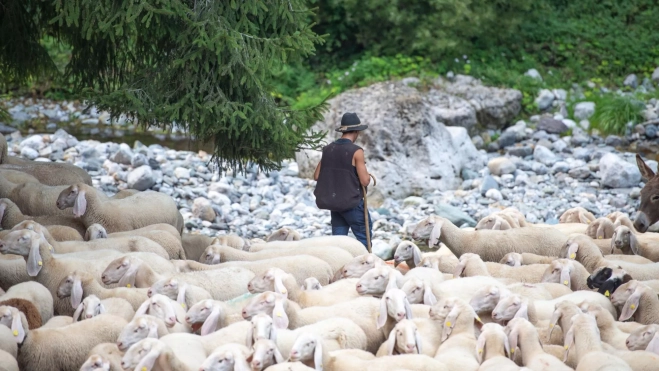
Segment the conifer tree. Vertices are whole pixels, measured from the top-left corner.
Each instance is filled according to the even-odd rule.
[[[59,73],[40,41],[44,36],[51,36],[72,47],[72,56],[64,72],[64,78],[91,104],[116,116],[122,114],[144,126],[167,128],[180,125],[198,140],[214,143],[214,158],[222,167],[243,170],[249,163],[267,171],[277,168],[283,159],[290,158],[297,149],[318,146],[323,135],[307,131],[321,117],[326,104],[302,111],[292,110],[278,103],[271,93],[271,74],[283,64],[308,57],[322,39],[312,31],[310,21],[313,15],[302,0],[0,0],[0,83],[22,83],[37,75]]]

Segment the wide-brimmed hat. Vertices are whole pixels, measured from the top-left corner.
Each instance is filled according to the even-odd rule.
[[[341,121],[341,126],[334,131],[341,132],[361,131],[368,128],[368,124],[362,124],[359,118],[356,113],[352,113],[348,112],[343,115]]]

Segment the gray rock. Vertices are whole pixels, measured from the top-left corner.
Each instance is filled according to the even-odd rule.
[[[659,67],[657,67],[653,72],[651,77],[652,81],[656,84],[659,84]]]
[[[516,165],[509,159],[504,157],[499,157],[493,159],[489,161],[487,167],[491,174],[495,175],[500,176],[504,174],[509,174],[514,173],[516,169]]]
[[[591,174],[590,169],[586,166],[580,166],[569,170],[568,175],[573,178],[576,179],[587,179]]]
[[[645,136],[649,138],[655,138],[657,135],[657,126],[651,124],[646,126],[645,127]]]
[[[482,182],[480,186],[480,189],[481,195],[485,195],[488,190],[493,189],[499,189],[499,185],[495,179],[491,176],[490,177],[489,175],[484,177]]]
[[[554,89],[553,92],[554,95],[557,100],[565,101],[567,98],[567,91],[563,89]]]
[[[191,211],[192,211],[193,216],[202,220],[211,222],[215,220],[216,214],[212,206],[211,201],[203,197],[199,197],[194,199]]]
[[[126,178],[126,181],[129,188],[138,190],[139,191],[144,191],[154,186],[156,182],[153,172],[149,166],[141,166],[136,168],[129,172]]]
[[[504,148],[515,144],[517,139],[517,133],[513,131],[504,131],[500,136],[497,141],[500,148]]]
[[[625,86],[631,87],[632,89],[636,89],[638,86],[638,79],[636,75],[634,74],[630,74],[624,79],[623,84]]]
[[[484,148],[484,141],[481,136],[476,135],[471,138],[472,143],[474,144],[475,148],[480,149]]]
[[[0,134],[6,135],[18,131],[18,129],[0,123]]]
[[[474,179],[479,178],[479,174],[475,171],[468,169],[464,168],[461,172],[461,178],[464,180],[470,180]]]
[[[632,164],[620,158],[616,155],[612,153],[607,153],[599,160],[600,176],[602,185],[612,188],[626,188],[637,187],[639,182],[641,181],[641,176],[640,172],[635,164]]]
[[[620,146],[623,144],[623,140],[621,137],[613,135],[608,135],[605,140],[605,144],[609,146],[616,147]]]
[[[536,146],[533,155],[535,160],[543,164],[548,166],[552,166],[557,160],[557,156],[549,149],[543,146]]]
[[[534,149],[529,146],[514,146],[516,147],[511,147],[507,148],[507,151],[510,155],[519,157],[523,158],[529,156],[533,154],[533,150]]]
[[[26,146],[21,149],[20,154],[22,156],[29,160],[33,160],[39,157],[39,152],[33,148],[29,147]]]
[[[449,220],[454,224],[459,226],[465,224],[471,227],[475,227],[477,223],[473,218],[463,211],[455,207],[445,204],[435,205],[435,215],[443,217]]]
[[[503,195],[502,194],[499,190],[495,189],[491,189],[487,191],[485,196],[490,199],[497,201],[501,201],[503,199]]]
[[[544,175],[548,173],[548,167],[543,164],[538,162],[534,162],[532,166],[532,171],[539,175]]]
[[[551,171],[553,174],[560,173],[566,173],[570,170],[569,164],[563,161],[558,161],[552,166]]]
[[[190,177],[190,170],[186,168],[180,167],[178,167],[174,169],[174,174],[177,179],[189,179]]]
[[[539,72],[535,69],[528,69],[530,70],[526,71],[524,75],[540,81],[543,81],[542,77]]]
[[[137,154],[134,154],[131,160],[131,166],[136,167],[145,166],[143,165],[148,165],[148,161],[146,156],[144,154],[140,153],[135,153]]]
[[[493,143],[489,143],[487,147],[487,152],[491,153],[499,151],[500,148],[498,143],[496,142],[491,142]]]
[[[537,105],[539,110],[545,110],[551,107],[555,97],[551,90],[546,89],[542,89],[539,93],[538,97],[535,100],[536,105]]]
[[[427,203],[422,197],[414,196],[409,196],[403,200],[403,207],[416,207]]]
[[[568,128],[562,121],[547,117],[542,117],[537,126],[537,130],[542,130],[550,134],[560,134],[568,130]]]
[[[571,139],[571,144],[576,147],[582,146],[591,142],[591,138],[583,134],[574,134]]]
[[[596,106],[594,102],[580,102],[575,105],[574,110],[574,118],[579,121],[589,119],[595,112]]]
[[[133,156],[132,151],[131,153],[129,149],[123,148],[121,148],[111,156],[110,159],[113,162],[125,165],[129,165],[131,164],[131,160]]]
[[[558,140],[552,144],[552,149],[557,152],[563,152],[568,146],[568,144],[563,140]]]

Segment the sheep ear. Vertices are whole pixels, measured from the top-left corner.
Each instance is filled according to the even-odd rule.
[[[419,333],[418,330],[415,333],[415,339],[417,351],[417,352],[420,356],[422,353],[422,341]]]
[[[221,312],[219,306],[215,306],[207,318],[202,325],[200,334],[202,336],[210,334],[216,331]]]
[[[657,354],[659,354],[659,332],[655,332],[655,334],[652,339],[648,344],[645,350]]]
[[[118,283],[118,287],[126,287],[130,288],[135,286],[135,280],[137,273],[139,269],[139,264],[135,264],[134,262],[131,262],[130,265],[127,270],[124,274],[120,279]]]
[[[324,370],[323,369],[323,353],[322,342],[320,338],[321,337],[316,337],[316,345],[314,353],[314,362],[315,370],[320,371]]]
[[[570,348],[574,345],[574,332],[573,327],[571,327],[565,336],[564,342],[564,346],[565,350],[564,355],[563,362],[566,362],[568,358]]]
[[[180,283],[176,301],[185,309],[186,309],[186,302],[185,297],[186,299],[186,293],[188,286],[188,285],[184,283]]]
[[[386,300],[384,294],[380,302],[380,308],[376,323],[377,325],[377,329],[379,329],[383,327],[386,322],[388,314],[387,311],[387,305]]]
[[[509,358],[512,359],[514,358],[514,353],[517,348],[518,340],[518,330],[515,326],[508,336],[509,344],[510,347]]]
[[[275,343],[274,353],[275,363],[283,363],[285,360],[283,356],[278,348]]]
[[[287,290],[283,284],[282,278],[279,274],[275,274],[274,277],[274,284],[275,292],[285,295],[287,298]]]
[[[40,241],[33,239],[32,241],[32,245],[29,252],[26,266],[28,275],[32,277],[36,276],[42,268],[43,264],[42,258],[39,250],[40,246]]]
[[[106,309],[102,303],[101,304],[99,308],[99,314],[105,314],[107,312]]]
[[[501,230],[501,219],[499,218],[497,218],[495,223],[494,224],[492,228],[492,230]]]
[[[612,235],[610,246],[611,246],[611,250],[610,254],[614,254],[615,250],[615,241],[617,237],[616,234],[616,232],[615,231],[613,237]]]
[[[404,305],[406,313],[406,319],[410,320],[413,319],[412,309],[411,308],[410,304],[407,298],[406,297],[402,300],[404,300]]]
[[[596,234],[596,238],[599,239],[603,239],[605,236],[605,230],[604,223],[600,223],[600,224],[597,229]]]
[[[632,232],[630,232],[630,246],[632,251],[634,255],[641,255],[639,254],[639,250],[638,248],[639,244],[635,234]]]
[[[285,298],[276,298],[275,300],[273,312],[273,322],[274,326],[278,329],[284,329],[288,328],[289,323],[289,319],[285,311],[283,302],[287,299]]]
[[[569,245],[567,252],[567,256],[566,258],[573,260],[575,260],[577,251],[578,251],[579,246],[577,243],[573,243]]]
[[[78,194],[75,200],[73,208],[74,217],[78,218],[84,215],[86,211],[87,203],[85,196],[85,191],[83,190],[79,190]]]
[[[390,355],[394,355],[395,346],[396,342],[396,338],[395,334],[396,330],[394,327],[390,332],[388,337],[385,343],[387,348],[387,355],[392,356]]]
[[[418,266],[421,260],[421,256],[420,249],[416,246],[412,246],[413,250],[413,259],[415,266]]]
[[[82,284],[80,278],[76,277],[73,282],[73,283],[70,300],[72,307],[73,308],[77,308],[80,304],[82,300],[83,292]]]
[[[24,340],[26,335],[25,330],[23,326],[22,319],[20,314],[21,312],[17,310],[12,310],[12,318],[11,329],[17,343],[21,345]]]
[[[277,333],[278,329],[273,326],[272,326],[270,331],[269,338],[271,340],[276,343],[277,341]]]
[[[254,330],[253,324],[249,331],[247,331],[246,338],[246,345],[249,349],[250,348],[254,345],[254,338],[253,334]]]
[[[436,304],[437,300],[434,294],[431,289],[430,285],[426,282],[424,282],[424,294],[423,298],[425,306],[426,305],[432,306]]]
[[[148,309],[151,302],[150,299],[147,299],[146,301],[142,303],[135,313],[135,316],[139,315],[143,315],[146,314]]]
[[[577,214],[579,215],[579,219],[580,223],[585,224],[590,224],[591,222],[584,213],[580,212]]]
[[[457,278],[461,276],[466,266],[466,261],[460,261],[456,266],[453,274],[454,278]]]
[[[565,265],[564,265],[561,270],[560,278],[561,282],[560,283],[568,287],[571,287],[570,268],[569,266]]]
[[[455,323],[459,314],[460,314],[460,310],[459,306],[455,305],[451,310],[447,316],[445,320],[442,333],[442,337],[441,342],[445,341],[449,337],[451,333],[453,328],[455,327]]]
[[[153,338],[157,339],[159,338],[158,333],[158,326],[156,322],[155,321],[151,321],[148,325],[149,327],[149,331],[147,335],[147,338]]]
[[[524,300],[524,302],[523,300],[519,309],[515,315],[514,318],[523,318],[527,320],[529,319],[528,316],[528,302]]]
[[[81,314],[84,308],[84,304],[82,303],[80,303],[77,307],[73,315],[73,322],[77,322],[77,321]]]
[[[343,272],[345,268],[345,265],[335,272],[335,273],[330,282],[331,283],[335,282],[343,278]]]
[[[388,277],[388,281],[387,285],[385,289],[385,292],[392,288],[396,288],[397,290],[398,286],[397,280],[402,274],[398,271],[393,269],[389,272]]]
[[[640,299],[643,291],[638,288],[637,287],[633,294],[629,297],[625,303],[620,316],[619,321],[623,322],[627,320],[632,317],[638,308]]]
[[[156,361],[160,355],[160,352],[155,349],[152,348],[140,361],[137,365],[135,369],[136,370],[146,371],[150,371],[154,366]]]
[[[510,347],[510,345],[508,337],[504,337],[504,348],[506,356],[509,357],[511,356]]]
[[[90,241],[91,237],[90,229],[92,228],[91,226],[87,228],[85,232],[84,239],[86,241]]]
[[[441,230],[443,223],[443,221],[439,221],[437,220],[431,232],[429,240],[428,245],[431,249],[434,245],[436,245],[441,235]]]
[[[555,310],[552,316],[550,321],[547,339],[549,340],[554,329],[558,322],[561,318],[563,313],[559,310]]]
[[[483,361],[483,357],[486,344],[486,338],[484,333],[481,333],[478,338],[477,343],[476,349],[477,353],[477,357],[480,365]]]

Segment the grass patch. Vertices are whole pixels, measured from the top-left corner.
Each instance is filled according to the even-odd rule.
[[[633,96],[625,96],[613,93],[595,95],[591,97],[591,101],[595,102],[596,106],[594,115],[590,119],[590,129],[597,129],[600,133],[621,135],[625,134],[628,123],[638,124],[645,120],[642,113],[645,108],[644,103],[640,100]]]

